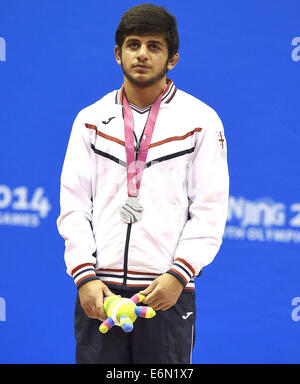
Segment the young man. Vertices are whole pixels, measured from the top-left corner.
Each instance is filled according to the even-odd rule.
[[[124,82],[121,88],[108,94],[94,104],[82,110],[77,116],[72,129],[61,177],[61,213],[57,221],[59,231],[66,243],[65,258],[68,273],[73,277],[78,290],[75,314],[76,363],[190,363],[194,342],[195,304],[194,279],[205,265],[213,260],[221,245],[227,214],[228,188],[228,174],[223,126],[217,114],[201,101],[176,88],[173,82],[167,78],[167,72],[175,67],[179,59],[179,42],[175,17],[162,7],[147,4],[134,7],[125,13],[116,32],[115,56],[124,73]],[[104,336],[98,330],[100,322],[106,318],[103,307],[103,297],[118,294],[129,297],[138,292],[146,296],[144,303],[158,311],[154,319],[137,319],[130,334],[115,326]]]

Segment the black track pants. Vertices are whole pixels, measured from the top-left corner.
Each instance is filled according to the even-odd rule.
[[[194,332],[194,328],[196,313],[194,292],[183,292],[174,306],[165,311],[157,311],[156,316],[151,319],[137,318],[135,322],[133,331],[129,333],[124,332],[120,326],[114,326],[105,334],[100,333],[99,328],[101,321],[87,317],[80,304],[79,296],[76,300],[75,316],[76,364],[187,364],[191,363],[191,356],[195,338]],[[136,292],[111,289],[113,293],[119,294],[123,297],[131,297]]]

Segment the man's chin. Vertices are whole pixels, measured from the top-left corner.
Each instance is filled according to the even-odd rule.
[[[130,75],[130,74],[123,70],[124,75],[127,79],[130,82],[136,86],[141,87],[145,87],[153,85],[157,83],[166,75],[167,71],[168,70],[166,70],[162,72],[158,75],[153,77],[148,78],[145,76],[140,75],[134,76]]]
[[[124,74],[128,81],[135,85],[139,87],[144,87],[152,85],[159,81],[161,79],[153,78],[144,78],[141,76],[134,77],[130,75],[124,73]]]

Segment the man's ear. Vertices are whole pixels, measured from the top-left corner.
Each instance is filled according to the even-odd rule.
[[[179,60],[179,54],[177,53],[171,57],[172,58],[168,60],[167,67],[168,70],[172,70],[175,67]]]
[[[119,46],[117,45],[116,44],[114,51],[116,60],[119,65],[121,65],[121,50]]]

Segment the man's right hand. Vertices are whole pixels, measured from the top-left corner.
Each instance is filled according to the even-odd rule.
[[[103,306],[103,297],[110,296],[114,295],[109,289],[102,281],[98,280],[92,280],[81,285],[78,289],[79,296],[81,305],[85,312],[88,317],[105,321],[106,317]]]

